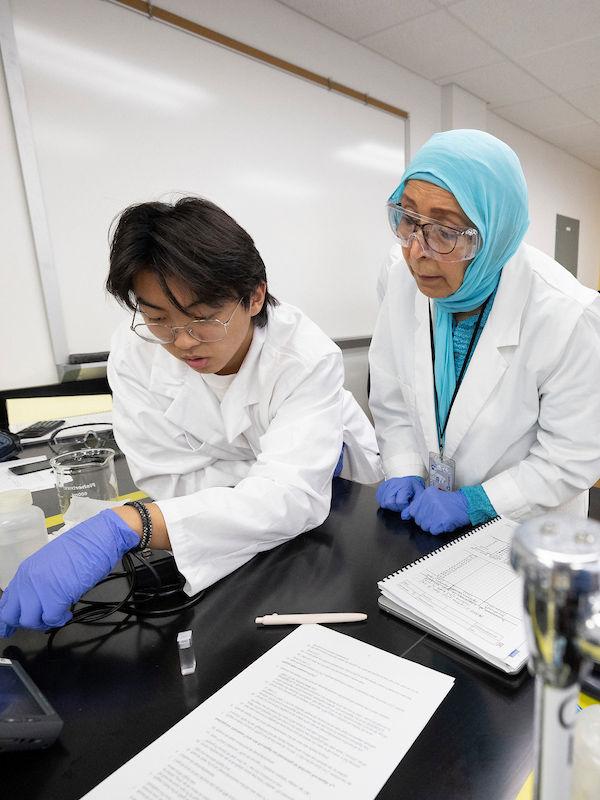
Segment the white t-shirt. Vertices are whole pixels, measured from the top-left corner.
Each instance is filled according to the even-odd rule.
[[[219,375],[214,373],[212,374],[201,374],[201,376],[220,402],[222,401],[225,394],[236,376],[236,374],[224,375]]]

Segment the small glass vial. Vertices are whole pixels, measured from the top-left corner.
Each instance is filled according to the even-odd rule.
[[[0,492],[0,588],[5,589],[16,572],[18,567],[23,560],[48,543],[48,537],[46,529],[44,513],[39,507],[34,506],[31,491],[24,489],[17,489],[9,491]]]
[[[182,676],[194,673],[196,668],[196,661],[192,641],[192,630],[179,632],[177,638],[181,671]]]

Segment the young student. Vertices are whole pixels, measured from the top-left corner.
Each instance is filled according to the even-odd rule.
[[[127,551],[143,545],[172,550],[190,595],[210,585],[256,555],[322,523],[329,511],[333,473],[368,484],[382,479],[374,431],[352,395],[343,389],[344,372],[340,349],[296,307],[279,303],[268,291],[265,266],[250,236],[228,214],[207,200],[189,197],[172,204],[153,202],[130,207],[120,217],[111,245],[108,291],[132,311],[132,320],[115,332],[107,371],[113,394],[114,431],[135,482],[156,501],[105,510],[71,529],[24,561],[0,600],[0,637],[18,626],[40,629],[64,625],[71,617],[70,606],[103,577]]]

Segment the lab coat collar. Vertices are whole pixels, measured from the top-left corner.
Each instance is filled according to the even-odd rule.
[[[429,299],[416,288],[415,301],[415,314],[416,318],[414,348],[415,357],[414,364],[413,384],[415,388],[415,402],[424,437],[428,451],[439,451],[435,411],[434,387],[433,376],[429,310]]]
[[[530,270],[523,268],[522,262],[524,255],[522,247],[504,268],[494,303],[456,398],[446,430],[445,445],[445,455],[451,458],[507,368],[520,336],[521,322],[532,278]],[[439,446],[435,412],[435,405],[429,312],[429,299],[416,289],[415,300],[414,383],[416,408],[428,451],[439,452]],[[432,307],[432,319],[436,313]]]
[[[267,335],[267,327],[261,328],[255,326],[250,347],[239,370],[220,404],[227,440],[231,443],[252,424],[248,411],[249,407],[258,403],[260,398],[260,389],[258,376],[260,355]]]
[[[163,413],[165,417],[201,443],[217,445],[225,439],[231,443],[252,424],[247,408],[259,401],[259,388],[256,374],[259,356],[266,336],[266,329],[255,328],[252,343],[241,367],[228,389],[221,403],[201,376],[163,350],[154,359],[150,379],[150,390],[152,394],[168,396],[172,401]],[[246,443],[240,442],[240,447]]]
[[[520,338],[521,322],[529,294],[532,275],[521,263],[524,257],[522,247],[504,267],[492,308],[468,367],[451,412],[446,431],[445,452],[446,457],[453,457],[472,424],[483,408],[508,367]]]

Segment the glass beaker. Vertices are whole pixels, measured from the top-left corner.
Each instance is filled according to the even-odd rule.
[[[116,498],[118,494],[118,489],[114,463],[115,451],[109,448],[90,448],[64,453],[51,459],[50,464],[54,472],[60,508],[62,515],[67,511],[72,496],[88,497],[105,500],[111,500]]]

